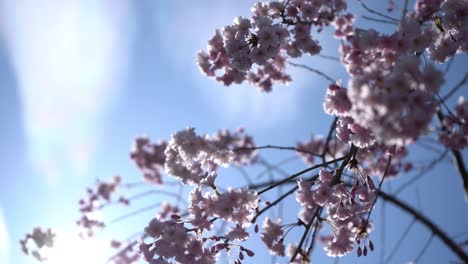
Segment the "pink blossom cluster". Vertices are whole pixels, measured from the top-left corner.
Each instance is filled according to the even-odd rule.
[[[241,263],[245,256],[244,253],[248,256],[253,256],[254,252],[244,247],[228,242],[231,241],[241,241],[247,239],[249,235],[240,225],[236,225],[236,227],[231,229],[225,236],[213,236],[203,237],[203,230],[185,227],[185,220],[177,215],[172,215],[170,219],[164,220],[158,218],[154,218],[145,229],[146,237],[151,239],[151,242],[142,241],[139,248],[145,259],[148,263],[155,264],[183,263],[206,264],[215,263],[217,259],[218,253],[222,250],[231,251],[236,247],[240,253],[236,258],[234,263]]]
[[[460,150],[468,146],[468,102],[464,100],[464,97],[460,97],[458,104],[455,108],[455,113],[449,114],[444,117],[442,123],[443,127],[439,135],[439,141],[449,148],[451,149]]]
[[[233,163],[248,165],[256,160],[256,154],[253,150],[254,144],[251,137],[244,134],[243,130],[232,133],[227,130],[222,130],[212,136],[205,135],[201,136],[196,134],[194,128],[187,128],[172,135],[165,152],[166,159],[165,168],[168,174],[180,179],[181,183],[197,185],[189,194],[188,216],[182,218],[176,215],[177,210],[169,207],[151,221],[144,233],[155,240],[150,243],[141,242],[140,249],[148,263],[169,263],[171,259],[179,263],[215,263],[218,251],[229,247],[228,240],[235,241],[242,241],[247,239],[251,236],[246,230],[257,211],[258,203],[258,195],[253,191],[246,189],[229,189],[223,192],[217,189],[215,182],[217,175],[216,170],[218,166],[226,166]],[[220,218],[228,223],[235,224],[224,235],[225,242],[209,248],[204,245],[208,238],[201,237],[205,230],[211,230],[213,222]],[[254,253],[241,247],[239,253],[239,258],[243,259],[243,252],[250,256]],[[162,220],[170,214],[172,215],[170,220]],[[184,227],[189,224],[191,228]]]
[[[54,244],[54,240],[56,235],[50,228],[45,230],[40,227],[35,227],[31,233],[26,234],[24,239],[20,240],[21,250],[27,255],[29,255],[30,251],[28,243],[29,241],[33,241],[37,249],[31,251],[31,255],[37,259],[37,260],[42,261],[47,260],[41,254],[40,250],[45,247],[51,248]]]
[[[239,17],[235,19],[233,24],[216,31],[214,36],[208,43],[207,51],[200,51],[196,60],[203,73],[228,86],[234,83],[241,83],[246,80],[258,87],[262,91],[269,92],[274,82],[288,83],[292,80],[289,75],[285,73],[285,67],[286,55],[296,58],[306,54],[314,55],[322,51],[318,41],[311,38],[312,25],[320,31],[323,26],[329,24],[335,15],[346,9],[346,2],[342,0],[325,1],[321,0],[296,0],[294,1],[273,1],[265,3],[258,3],[253,6],[252,11],[253,15],[250,19]]]
[[[93,229],[98,228],[104,227],[104,223],[100,220],[94,218],[93,213],[102,209],[103,205],[111,202],[111,195],[115,193],[121,183],[121,176],[114,176],[112,181],[106,182],[97,181],[97,182],[94,188],[87,188],[87,198],[79,200],[80,211],[82,214],[81,218],[77,222],[78,225],[84,227],[86,230],[86,235],[91,237],[94,233]],[[128,206],[128,200],[121,198],[119,201],[120,202]]]
[[[316,183],[300,179],[298,182],[299,189],[296,195],[296,199],[302,207],[300,217],[303,222],[309,222],[318,208],[326,208],[326,216],[323,220],[329,224],[332,230],[332,235],[321,237],[325,244],[324,247],[328,256],[342,256],[352,251],[354,247],[354,243],[359,238],[367,237],[368,231],[368,224],[366,218],[368,212],[372,208],[376,193],[374,184],[371,178],[367,175],[360,173],[356,173],[353,187],[350,190],[341,182],[336,183],[334,178],[335,172],[321,169]],[[350,169],[356,169],[360,167],[357,161],[353,159],[350,163]]]
[[[456,52],[463,53],[468,52],[468,0],[447,0],[440,5],[439,1],[434,1],[434,2],[430,9],[435,9],[439,4],[440,6],[439,12],[433,14],[432,16],[438,29],[439,33],[436,40],[431,45],[428,50],[429,56],[430,59],[441,63],[446,61],[450,58],[454,56]]]
[[[255,158],[255,154],[252,149],[254,145],[251,137],[247,136],[241,131],[233,134],[225,130],[220,131],[215,135],[211,137],[207,135],[203,136],[197,135],[194,128],[187,128],[172,135],[168,145],[165,151],[166,158],[165,165],[165,169],[168,174],[179,179],[185,184],[202,184],[211,186],[216,177],[216,170],[218,166],[222,166],[226,167],[232,163],[248,163],[253,162]]]
[[[255,149],[255,145],[253,139],[250,135],[246,134],[243,128],[239,128],[234,133],[227,129],[220,130],[212,136],[212,141],[221,149],[229,149],[233,150],[234,154],[233,159],[233,163],[237,165],[246,165],[251,164],[256,162],[257,158],[257,152],[253,149]]]
[[[196,188],[190,192],[189,199],[189,206],[188,210],[190,214],[190,223],[196,228],[200,230],[210,230],[212,225],[209,219],[220,218],[226,221],[234,223],[242,227],[247,227],[251,225],[251,220],[255,215],[258,204],[258,196],[255,191],[244,189],[233,189],[229,188],[226,192],[221,193],[215,188],[215,193],[209,192],[203,193],[200,188]]]
[[[177,263],[214,264],[216,261],[216,254],[215,250],[205,247],[203,239],[196,235],[183,226],[185,225],[176,218],[174,219],[164,221],[154,218],[145,229],[145,234],[154,240],[150,243],[141,242],[139,249],[147,262],[153,264],[169,264],[171,259],[175,260]]]
[[[275,221],[271,221],[269,217],[265,217],[264,221],[262,226],[263,230],[261,234],[261,240],[265,243],[269,250],[272,255],[285,256],[284,235],[283,229],[280,223],[280,218]]]
[[[147,137],[139,137],[135,139],[132,149],[130,153],[130,158],[134,161],[137,166],[143,173],[144,180],[150,183],[158,184],[162,184],[162,174],[164,169],[164,165],[166,158],[164,152],[167,146],[167,142],[161,141],[156,144],[151,143]]]
[[[434,27],[422,25],[415,19],[409,16],[401,21],[397,31],[390,35],[383,35],[371,29],[367,30],[356,29],[348,30],[348,34],[342,37],[346,42],[341,47],[341,55],[342,61],[351,76],[345,96],[342,89],[335,92],[336,88],[330,88],[327,92],[325,107],[326,112],[348,119],[342,120],[339,133],[341,137],[348,137],[356,145],[360,147],[368,147],[376,141],[390,146],[395,145],[403,146],[413,142],[428,131],[428,126],[435,112],[436,106],[434,96],[439,90],[444,81],[442,73],[431,64],[421,66],[422,62],[417,54],[421,53],[433,43],[438,34]],[[352,20],[347,20],[349,24],[351,28]]]

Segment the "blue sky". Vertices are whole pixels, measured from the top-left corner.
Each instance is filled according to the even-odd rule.
[[[155,140],[169,137],[171,133],[188,126],[196,127],[200,133],[212,133],[221,128],[234,129],[241,126],[254,136],[258,144],[294,145],[296,141],[307,139],[309,135],[326,133],[331,119],[323,113],[321,104],[327,83],[318,77],[300,69],[290,68],[294,81],[291,85],[274,87],[273,93],[264,94],[247,85],[224,87],[201,75],[195,63],[196,52],[204,48],[215,29],[230,23],[235,16],[248,16],[253,1],[108,1],[77,0],[71,1],[50,0],[41,2],[24,0],[0,0],[0,116],[2,123],[0,134],[2,181],[0,189],[0,263],[35,263],[22,254],[17,241],[36,225],[56,228],[58,232],[72,233],[78,214],[77,202],[96,178],[108,178],[117,173],[132,181],[139,179],[139,173],[127,156],[134,136],[145,134]],[[468,211],[457,175],[447,159],[426,177],[400,194],[400,198],[421,209],[451,236],[467,230]],[[377,248],[384,243],[387,254],[411,219],[386,204],[385,241],[380,241],[380,229],[372,235]],[[400,250],[390,263],[401,263],[416,256],[429,235],[425,228],[415,224]],[[421,262],[445,263],[456,259],[436,237]],[[344,70],[338,63],[313,57],[300,60],[308,65],[319,68],[333,77],[347,80]],[[132,234],[137,226],[143,227],[151,216],[151,212],[103,234],[102,239],[114,233]],[[466,55],[461,55],[454,62],[446,87],[450,87],[460,79],[468,62]],[[343,259],[342,263],[375,263],[379,261],[380,251],[367,258],[356,259],[354,255]],[[325,54],[336,54],[337,40],[319,36]],[[423,160],[432,156],[419,146],[411,149],[414,159]],[[412,176],[406,175],[385,185],[385,190],[394,190]],[[318,246],[313,254],[316,262],[333,263]],[[290,154],[265,152],[265,156],[277,161]],[[377,227],[381,228],[381,203],[374,214]],[[286,214],[294,217],[296,213],[294,202],[290,202]],[[284,169],[294,172],[303,167],[297,162]],[[362,9],[352,2],[351,9],[362,13]],[[458,94],[468,96],[466,85]],[[239,177],[233,172],[225,172],[230,177]],[[370,22],[360,22],[363,27],[368,27]]]

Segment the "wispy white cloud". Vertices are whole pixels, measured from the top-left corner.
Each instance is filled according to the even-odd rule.
[[[10,246],[9,239],[9,235],[5,220],[2,209],[0,206],[0,262],[3,263],[8,263],[9,256],[8,254]]]
[[[125,72],[128,59],[128,47],[131,43],[132,30],[132,14],[129,0],[98,1],[90,0],[46,0],[42,1],[28,0],[0,0],[0,14],[3,34],[16,72],[23,111],[23,116],[31,159],[53,183],[58,175],[84,174],[98,142],[99,127],[98,123],[110,101],[117,92]]]

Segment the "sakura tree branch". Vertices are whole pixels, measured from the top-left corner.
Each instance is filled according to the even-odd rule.
[[[312,250],[314,246],[317,233],[320,222],[321,221],[316,221],[316,222],[312,236],[310,245],[309,246],[306,252],[307,255],[310,255],[310,253]]]
[[[451,239],[447,234],[434,223],[425,216],[423,214],[404,202],[393,196],[388,194],[381,190],[378,194],[378,196],[387,201],[398,207],[405,212],[412,216],[421,223],[427,228],[436,236],[453,252],[462,260],[465,262],[468,262],[468,255],[460,248],[458,244]]]
[[[370,8],[365,4],[361,1],[363,0],[358,0],[358,1],[364,9],[371,13],[379,16],[390,20],[395,22],[399,22],[399,20],[389,16],[377,11]]]
[[[463,78],[449,91],[446,95],[442,97],[442,100],[446,100],[455,94],[463,85],[467,83],[468,79],[468,72],[466,72]]]
[[[371,21],[385,24],[398,25],[398,23],[394,21],[384,19],[380,19],[367,16],[363,15],[364,16],[360,16],[364,19]]]
[[[339,61],[338,62],[340,61],[340,58],[335,56],[325,55],[321,54],[317,54],[319,55],[315,55],[321,58],[327,59],[335,61]]]
[[[396,195],[398,194],[424,176],[427,172],[431,170],[437,165],[445,158],[448,153],[448,150],[446,150],[438,157],[432,160],[428,165],[421,169],[419,173],[401,185],[393,194]]]
[[[412,216],[419,222],[427,228],[437,237],[453,252],[461,259],[468,263],[468,257],[464,251],[459,247],[457,243],[453,240],[441,229],[434,223],[420,212],[401,200],[381,190],[376,194],[382,199],[397,207],[406,213]],[[249,186],[250,189],[256,189],[261,188],[264,186],[269,186],[283,184],[296,184],[296,182],[291,179],[288,181],[277,181],[260,183],[253,186]]]
[[[276,187],[292,180],[301,175],[318,168],[329,165],[330,164],[336,163],[340,161],[345,159],[348,156],[343,156],[345,157],[338,158],[330,161],[315,165],[296,173],[282,180],[277,182],[258,192],[258,196],[259,195],[268,191]]]
[[[429,247],[434,237],[434,234],[431,234],[431,235],[428,239],[423,247],[417,256],[414,260],[414,263],[418,263],[419,260],[427,250]]]
[[[299,187],[297,185],[291,189],[276,199],[276,200],[269,204],[258,212],[251,221],[253,223],[255,223],[258,217],[271,208],[276,205],[284,199],[296,191]]]
[[[312,72],[323,77],[329,81],[333,83],[337,83],[335,82],[337,81],[328,75],[319,70],[313,68],[306,65],[294,63],[295,62],[287,62],[291,65],[297,67],[303,68]]]
[[[379,192],[381,191],[382,185],[387,174],[389,169],[392,158],[392,155],[389,155],[389,156],[385,170],[381,180],[378,186],[377,192],[377,196],[375,197],[371,207],[367,216],[366,223],[365,221],[364,227],[366,227],[368,223],[372,212],[375,205],[377,201]]]
[[[465,165],[463,158],[463,157],[460,151],[455,149],[451,149],[450,151],[452,155],[455,166],[457,168],[458,172],[461,177],[462,182],[464,189],[465,199],[468,203],[468,172]],[[443,122],[444,117],[440,109],[437,112],[437,116],[439,121],[443,128],[444,130],[445,128]]]
[[[265,145],[263,146],[251,147],[247,147],[237,148],[233,150],[236,151],[254,150],[265,149],[269,149],[286,150],[290,150],[308,154],[319,157],[322,155],[315,153],[309,151],[294,147],[279,146],[271,145]]]
[[[390,253],[383,263],[389,263],[402,244],[402,243],[409,233],[409,232],[413,226],[416,222],[416,220],[414,217],[402,233],[400,237],[395,244]]]
[[[290,260],[290,262],[293,262],[300,251],[302,251],[302,247],[312,225],[320,209],[320,207],[318,207],[315,211],[313,217],[311,217],[310,221],[306,224],[304,232],[298,245],[295,251]]]
[[[115,218],[109,221],[108,221],[107,225],[113,224],[123,220],[137,215],[141,213],[143,213],[160,206],[162,204],[159,202],[150,205],[133,211]]]
[[[332,137],[335,130],[337,121],[338,121],[338,117],[335,117],[331,125],[325,142],[323,151],[321,155],[323,161],[325,161],[325,157],[329,150],[329,145]]]

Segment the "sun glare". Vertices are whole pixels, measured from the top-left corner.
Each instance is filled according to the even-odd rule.
[[[48,264],[104,264],[111,255],[109,243],[107,241],[92,239],[83,239],[77,236],[63,236],[59,237],[58,234],[53,248],[44,253]]]

